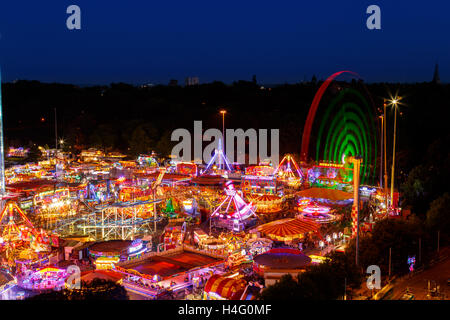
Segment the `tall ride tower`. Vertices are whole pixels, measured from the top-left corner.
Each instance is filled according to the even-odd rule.
[[[2,103],[1,84],[2,80],[1,75],[1,68],[0,70],[0,171],[0,198],[2,198],[6,195],[5,180],[5,172],[4,151],[4,145],[3,126],[3,118]]]

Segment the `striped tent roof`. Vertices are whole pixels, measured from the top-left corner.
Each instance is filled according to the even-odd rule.
[[[204,288],[204,292],[209,294],[214,293],[227,300],[239,300],[240,296],[245,288],[245,281],[236,279],[223,277],[219,275],[212,275],[208,280]]]
[[[318,232],[320,226],[314,222],[301,220],[296,218],[288,218],[284,219],[278,220],[262,225],[260,225],[257,229],[259,232],[270,238],[274,240],[281,241],[285,241],[302,238],[306,233],[314,232]]]
[[[325,199],[333,201],[342,201],[349,200],[353,198],[353,194],[339,190],[335,189],[317,188],[309,188],[311,189],[307,189],[297,192],[296,194],[297,196],[305,198],[318,199]]]
[[[258,255],[254,257],[254,262],[258,265],[263,265],[263,266],[275,269],[296,269],[303,268],[307,266],[311,263],[311,258],[305,255],[299,250],[292,249],[288,248],[279,248],[277,249],[272,249],[262,254]]]

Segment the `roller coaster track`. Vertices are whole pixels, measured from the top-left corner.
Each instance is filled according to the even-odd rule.
[[[53,232],[58,233],[68,229],[70,226],[74,226],[85,231],[89,229],[104,229],[117,227],[118,228],[127,227],[125,228],[141,227],[147,224],[161,221],[162,217],[161,216],[145,218],[135,217],[117,220],[113,222],[97,222],[97,215],[101,213],[102,211],[113,208],[121,209],[128,208],[156,203],[160,203],[163,199],[158,199],[154,200],[139,201],[125,202],[117,202],[110,204],[103,204],[93,207],[84,201],[80,201],[87,207],[89,212],[84,215],[65,220],[63,224],[54,229]]]

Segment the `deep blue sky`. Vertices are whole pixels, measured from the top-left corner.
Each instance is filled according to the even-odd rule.
[[[445,83],[450,81],[450,2],[433,0],[385,1],[328,0],[312,1],[301,0],[289,1],[242,0],[238,1],[123,0],[119,1],[79,0],[5,1],[0,2],[0,59],[4,80],[24,79],[82,84],[108,83],[121,81],[135,83],[167,83],[171,78],[183,81],[186,76],[199,76],[201,83],[216,80],[227,82],[240,79],[250,80],[254,73],[261,83],[293,82],[311,78],[314,73],[322,79],[336,71],[347,69],[357,72],[367,81],[431,81],[435,62],[439,61],[441,78]],[[80,5],[82,12],[82,31],[69,31],[66,27],[66,8],[72,4]],[[366,28],[366,7],[374,3],[381,7],[382,31],[371,31]]]

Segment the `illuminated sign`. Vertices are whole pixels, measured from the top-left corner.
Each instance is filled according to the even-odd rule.
[[[146,248],[143,248],[143,244],[141,239],[137,239],[133,241],[131,245],[128,249],[128,253],[131,254],[136,254],[141,253],[141,250]]]
[[[318,164],[320,165],[318,166],[323,167],[330,167],[339,168],[343,168],[346,167],[342,164],[334,163],[325,163],[323,162]]]

